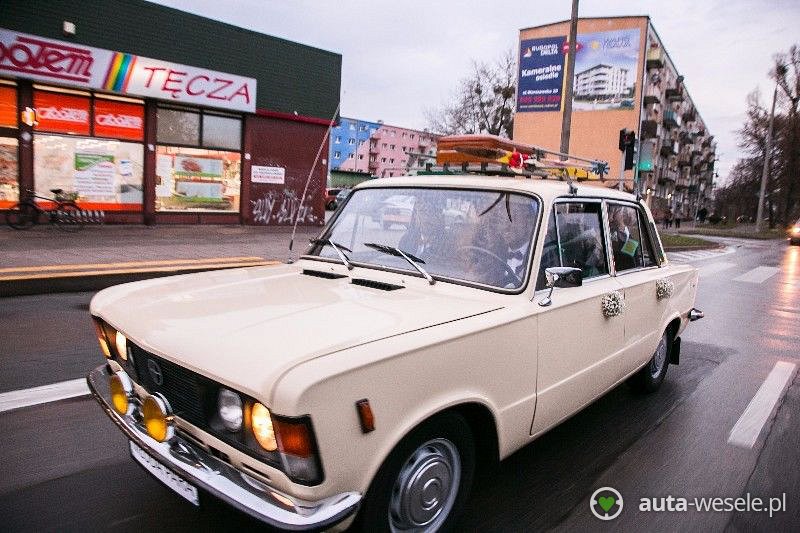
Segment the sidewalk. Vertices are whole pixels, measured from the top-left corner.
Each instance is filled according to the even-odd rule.
[[[289,251],[291,227],[167,225],[152,226],[130,225],[108,225],[104,226],[88,226],[76,233],[65,233],[52,226],[39,226],[23,231],[0,226],[0,296],[95,290],[118,283],[160,276],[215,269],[263,265],[295,258],[306,251],[310,238],[316,237],[323,228],[319,226],[298,226],[291,255]]]

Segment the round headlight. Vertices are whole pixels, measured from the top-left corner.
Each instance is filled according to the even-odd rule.
[[[132,386],[127,377],[121,374],[116,374],[111,376],[109,385],[113,407],[116,412],[121,415],[125,415],[129,413],[130,407],[130,397],[132,390]]]
[[[171,411],[167,402],[160,394],[155,394],[147,397],[142,404],[142,417],[148,435],[159,442],[164,442],[172,437],[174,430],[171,424]]]
[[[269,410],[262,403],[255,403],[251,411],[251,415],[252,429],[254,436],[261,447],[268,451],[275,451],[277,448],[277,443]]]
[[[243,419],[243,411],[242,400],[238,394],[226,388],[220,388],[218,396],[218,414],[226,429],[233,432],[240,431]]]
[[[122,359],[127,361],[128,356],[127,353],[127,339],[124,334],[117,330],[115,337],[115,343],[118,355]]]

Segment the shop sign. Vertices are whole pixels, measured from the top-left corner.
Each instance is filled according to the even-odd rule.
[[[100,136],[142,141],[144,135],[144,107],[140,105],[99,99],[95,99],[94,108],[95,135]]]
[[[125,94],[150,97],[185,103],[249,112],[255,112],[256,84],[255,79],[113,51],[47,39],[0,28],[0,73],[8,73],[21,77]]]
[[[35,91],[34,96],[34,102],[38,123],[33,127],[39,131],[44,131],[85,135],[89,135],[90,131],[89,110],[89,98],[64,94]]]
[[[17,126],[17,96],[15,87],[0,86],[0,126],[16,128]]]
[[[285,183],[285,167],[257,166],[253,165],[251,168],[251,182],[254,183],[281,184]]]

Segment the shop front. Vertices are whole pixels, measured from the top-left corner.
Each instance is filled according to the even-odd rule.
[[[263,218],[263,209],[250,200],[252,182],[260,193],[264,183],[273,183],[273,197],[291,195],[297,183],[251,180],[251,160],[266,160],[284,176],[287,169],[281,161],[295,156],[283,153],[279,145],[264,147],[252,139],[252,131],[264,128],[263,122],[291,121],[293,117],[256,109],[257,82],[254,78],[66,42],[0,28],[0,210],[9,209],[32,190],[37,196],[52,197],[51,189],[60,189],[77,200],[82,209],[104,211],[107,223],[244,223],[285,224],[286,218]],[[300,142],[312,144],[323,140],[327,121],[305,117],[293,119],[305,128]],[[305,208],[322,213],[322,196],[312,189]],[[308,216],[305,223],[317,223],[323,216]]]

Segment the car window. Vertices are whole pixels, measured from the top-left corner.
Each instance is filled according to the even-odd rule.
[[[602,225],[600,202],[565,202],[555,204],[552,217],[548,222],[548,229],[545,239],[536,289],[544,288],[544,269],[553,266],[564,266],[580,268],[585,279],[607,274],[608,272]]]
[[[608,209],[609,234],[611,246],[611,251],[616,271],[621,272],[644,267],[644,258],[641,232],[639,225],[638,211],[635,206],[609,203]]]
[[[487,285],[504,289],[519,289],[524,285],[529,268],[533,235],[538,222],[539,202],[531,196],[501,191],[430,188],[369,188],[356,190],[324,237],[348,249],[347,253],[352,263],[416,272],[405,259],[385,252],[386,247],[397,247],[405,253],[421,260],[421,266],[432,275]],[[315,245],[308,254],[337,259],[336,253],[330,246]]]
[[[646,217],[642,209],[638,209],[639,219],[639,224],[642,240],[643,266],[646,267],[657,266],[657,260],[654,252],[654,248],[651,239],[650,234],[647,230],[648,226]]]

